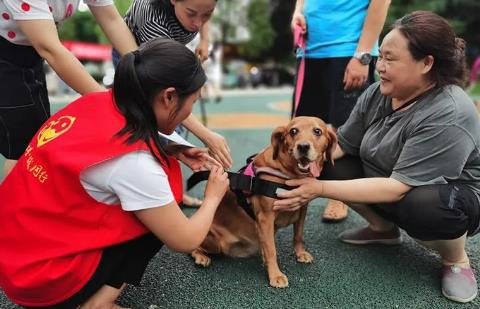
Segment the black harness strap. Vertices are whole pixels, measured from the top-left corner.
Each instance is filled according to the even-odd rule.
[[[227,172],[230,183],[230,189],[233,191],[245,191],[249,192],[254,195],[261,195],[277,199],[278,197],[276,193],[278,189],[287,190],[291,190],[295,188],[281,183],[265,180],[258,177],[253,177],[237,173]],[[193,174],[187,181],[187,190],[189,190],[197,184],[202,181],[207,180],[210,172],[208,171],[201,171]]]
[[[258,177],[253,177],[245,175],[241,173],[244,169],[243,167],[238,173],[227,172],[230,183],[230,190],[235,193],[239,205],[251,218],[255,220],[255,215],[253,210],[247,199],[247,194],[254,195],[262,195],[273,198],[278,198],[276,194],[278,189],[287,190],[291,190],[295,188],[287,185],[271,181],[261,179]],[[189,190],[200,182],[208,179],[210,171],[201,171],[193,174],[187,181],[187,190]]]

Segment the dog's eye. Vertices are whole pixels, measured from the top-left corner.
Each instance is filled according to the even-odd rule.
[[[322,132],[320,128],[314,128],[313,131],[316,136],[321,136],[322,134]]]
[[[291,136],[295,136],[298,132],[298,129],[294,128],[291,128],[289,132]]]

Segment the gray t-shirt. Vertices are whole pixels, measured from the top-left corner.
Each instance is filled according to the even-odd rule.
[[[476,193],[480,195],[480,120],[472,101],[460,87],[453,85],[435,89],[405,110],[396,112],[386,117],[392,111],[391,98],[382,95],[379,88],[379,83],[374,83],[362,94],[346,123],[337,130],[339,144],[343,151],[352,155],[359,155],[363,163],[366,177],[391,177],[411,186],[418,186],[431,184],[462,183],[473,189]]]

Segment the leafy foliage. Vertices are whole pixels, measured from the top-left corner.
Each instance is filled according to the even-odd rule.
[[[248,42],[239,45],[240,56],[250,60],[270,59],[276,61],[292,61],[292,37],[290,27],[290,20],[296,0],[219,0],[217,6],[217,13],[212,22],[219,25],[222,33],[222,41],[227,42],[229,37],[234,37],[236,28],[240,25],[247,27],[250,33],[250,38]],[[400,17],[415,10],[428,10],[433,11],[448,19],[458,35],[466,39],[468,56],[472,60],[480,54],[480,1],[476,0],[393,0],[390,7],[384,34],[391,23]],[[78,12],[60,28],[60,39],[77,40],[102,43],[108,42],[105,36],[89,12]],[[115,0],[115,4],[122,15],[126,12],[132,0]],[[245,6],[247,10],[245,15]]]
[[[263,53],[271,50],[274,38],[275,35],[270,22],[268,8],[268,0],[253,0],[249,6],[248,15],[248,28],[252,37],[245,46],[245,56],[252,58],[260,58]]]
[[[86,11],[87,12],[77,12],[69,19],[59,27],[59,37],[63,40],[75,40],[96,43],[108,43],[108,40],[90,12]],[[132,0],[114,0],[114,2],[122,17],[128,9]]]
[[[397,19],[408,13],[418,10],[423,10],[432,11],[446,18],[451,24],[458,36],[464,38],[467,42],[467,57],[472,62],[476,56],[480,55],[480,18],[480,1],[476,0],[404,0],[398,1],[392,0],[382,36],[388,31],[388,27]],[[284,27],[289,24],[295,0],[271,0],[270,3],[274,8],[272,14],[272,21],[273,27],[277,32],[277,37],[286,40],[291,40],[290,28]],[[289,49],[277,42],[271,52],[277,60],[287,57],[290,53]],[[277,47],[282,46],[282,48]]]

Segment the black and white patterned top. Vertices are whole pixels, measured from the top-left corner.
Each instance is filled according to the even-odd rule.
[[[132,32],[136,40],[138,45],[142,44],[159,37],[164,37],[172,39],[183,44],[187,44],[194,39],[198,32],[190,32],[183,28],[175,15],[173,7],[170,1],[156,0],[134,0],[124,18],[126,23]]]

